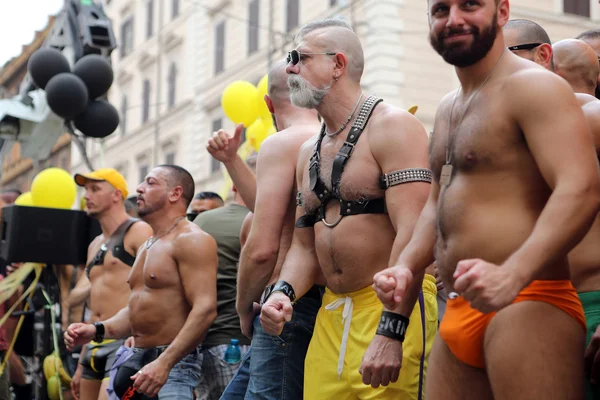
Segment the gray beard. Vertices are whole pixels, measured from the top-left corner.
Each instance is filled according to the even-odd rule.
[[[328,94],[331,84],[322,89],[317,88],[302,78],[296,75],[290,75],[288,78],[288,86],[290,90],[290,99],[293,105],[303,108],[310,109],[315,109],[321,104],[325,96]]]

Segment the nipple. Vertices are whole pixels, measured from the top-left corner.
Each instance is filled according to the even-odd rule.
[[[154,273],[151,273],[150,276],[151,279],[156,279],[156,277]]]

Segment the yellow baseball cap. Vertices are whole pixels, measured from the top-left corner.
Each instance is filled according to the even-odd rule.
[[[77,185],[81,186],[85,186],[86,183],[90,181],[104,181],[109,183],[116,189],[120,191],[124,200],[127,198],[128,194],[127,184],[125,179],[117,170],[110,168],[102,168],[104,169],[99,169],[88,174],[75,174],[74,179]]]

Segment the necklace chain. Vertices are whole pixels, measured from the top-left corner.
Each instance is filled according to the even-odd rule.
[[[463,90],[461,85],[456,93],[451,107],[450,114],[448,121],[448,132],[449,138],[448,142],[446,146],[446,163],[447,165],[451,164],[454,147],[457,135],[457,133],[453,134],[450,138],[451,132],[451,126],[453,110],[457,99],[459,91]],[[459,121],[454,130],[456,132],[457,132],[470,106],[471,102],[477,94],[484,86],[491,77],[499,65],[507,51],[507,49],[505,49],[501,56],[483,82],[469,98],[465,109]]]
[[[342,132],[353,117],[358,107],[361,97],[362,99],[363,93],[361,92],[351,113],[346,120],[337,131],[331,133],[327,131],[327,128],[325,128],[325,134],[329,137],[333,137],[337,135]]]
[[[164,236],[170,233],[177,225],[182,219],[186,218],[186,216],[181,216],[183,217],[178,218],[171,228],[170,228],[164,233],[156,237],[152,236],[147,240],[145,248],[148,249],[155,243]]]

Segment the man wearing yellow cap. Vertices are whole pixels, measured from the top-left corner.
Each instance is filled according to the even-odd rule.
[[[74,178],[77,185],[85,187],[86,210],[89,215],[97,219],[101,225],[102,233],[93,240],[88,249],[88,260],[85,270],[86,274],[79,282],[69,298],[71,306],[89,299],[88,304],[91,310],[91,323],[108,319],[128,304],[130,290],[127,280],[138,249],[152,234],[152,229],[144,222],[130,217],[126,212],[124,204],[128,194],[127,185],[123,176],[114,169],[107,168],[97,170],[87,174],[76,174]],[[83,347],[80,358],[80,363],[71,384],[73,394],[79,399],[106,399],[109,373],[116,351],[124,341],[98,340],[90,343]]]

